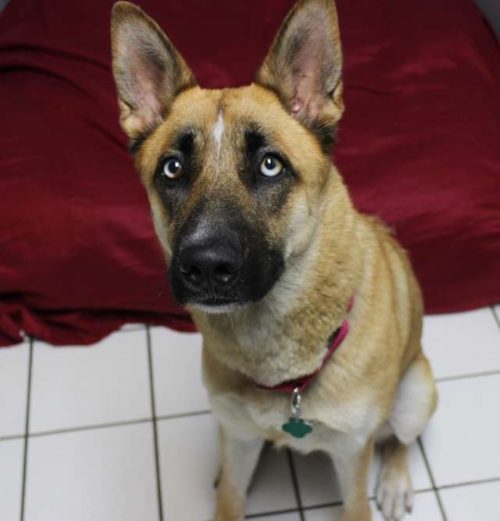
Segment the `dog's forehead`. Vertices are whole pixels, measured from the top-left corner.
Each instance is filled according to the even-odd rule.
[[[165,124],[164,139],[173,138],[178,131],[183,128],[192,128],[201,133],[215,145],[219,145],[225,135],[233,138],[226,141],[226,145],[240,145],[237,135],[242,135],[247,128],[259,128],[270,137],[279,143],[286,134],[285,147],[295,140],[302,140],[313,141],[307,131],[286,112],[276,95],[272,92],[257,85],[253,84],[245,87],[216,90],[210,89],[192,88],[180,94],[175,101]]]
[[[245,86],[245,87],[221,89],[203,89],[198,87],[190,89],[180,94],[174,102],[169,118],[172,122],[178,118],[185,122],[189,120],[201,127],[209,127],[217,118],[221,112],[227,124],[239,123],[242,119],[255,119],[261,122],[266,119],[266,115],[271,111],[276,115],[287,116],[276,96],[271,92],[256,85]]]
[[[214,165],[210,160],[220,159],[226,167],[229,162],[238,162],[245,150],[245,136],[248,130],[257,130],[265,136],[268,144],[283,154],[300,170],[306,170],[313,164],[319,168],[323,156],[318,142],[311,133],[287,113],[279,99],[272,91],[255,84],[243,87],[223,89],[205,89],[195,87],[178,94],[166,119],[147,141],[142,150],[140,161],[143,171],[147,175],[152,175],[156,167],[158,159],[170,151],[181,135],[191,132],[197,137],[197,153],[201,153],[207,165]]]

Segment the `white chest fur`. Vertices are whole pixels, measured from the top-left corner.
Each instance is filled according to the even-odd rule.
[[[266,390],[255,392],[247,396],[230,393],[219,394],[211,396],[212,409],[219,421],[236,435],[242,437],[260,437],[270,441],[279,446],[286,446],[303,453],[319,450],[334,452],[337,445],[340,451],[347,437],[351,443],[362,445],[374,430],[379,422],[379,414],[377,409],[368,398],[358,397],[348,403],[335,403],[334,399],[327,404],[317,396],[319,389],[313,389],[304,396],[302,402],[303,418],[312,424],[313,432],[302,438],[295,438],[282,430],[282,426],[290,417],[290,395]]]

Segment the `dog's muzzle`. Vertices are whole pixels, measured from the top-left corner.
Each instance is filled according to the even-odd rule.
[[[208,312],[220,312],[260,299],[269,291],[281,274],[283,267],[282,255],[270,249],[261,238],[246,227],[225,225],[216,226],[196,226],[183,230],[180,234],[174,251],[170,268],[170,280],[175,299],[182,305],[192,305]]]
[[[194,243],[182,249],[179,253],[179,271],[185,285],[189,287],[195,292],[216,296],[226,294],[239,280],[244,261],[244,253],[242,248],[236,241],[224,240],[223,242],[214,238],[211,242]]]

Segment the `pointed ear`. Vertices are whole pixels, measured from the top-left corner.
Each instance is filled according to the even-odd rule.
[[[336,124],[341,117],[343,111],[341,71],[342,67],[342,55],[336,9],[333,0],[300,0],[288,14],[279,31],[264,62],[256,76],[256,82],[275,91],[288,111],[305,126],[318,135],[325,147],[331,145]]]
[[[118,2],[113,6],[111,25],[113,68],[114,77],[117,88],[121,114],[120,121],[123,129],[133,141],[139,140],[157,126],[165,117],[176,95],[186,89],[196,85],[194,76],[180,55],[158,25],[138,7],[128,2]]]

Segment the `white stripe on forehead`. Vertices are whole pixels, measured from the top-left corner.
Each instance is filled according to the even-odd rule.
[[[222,137],[224,130],[224,121],[223,116],[221,111],[220,111],[215,125],[213,129],[213,135],[215,140],[217,153],[217,159],[219,158],[220,154]]]

